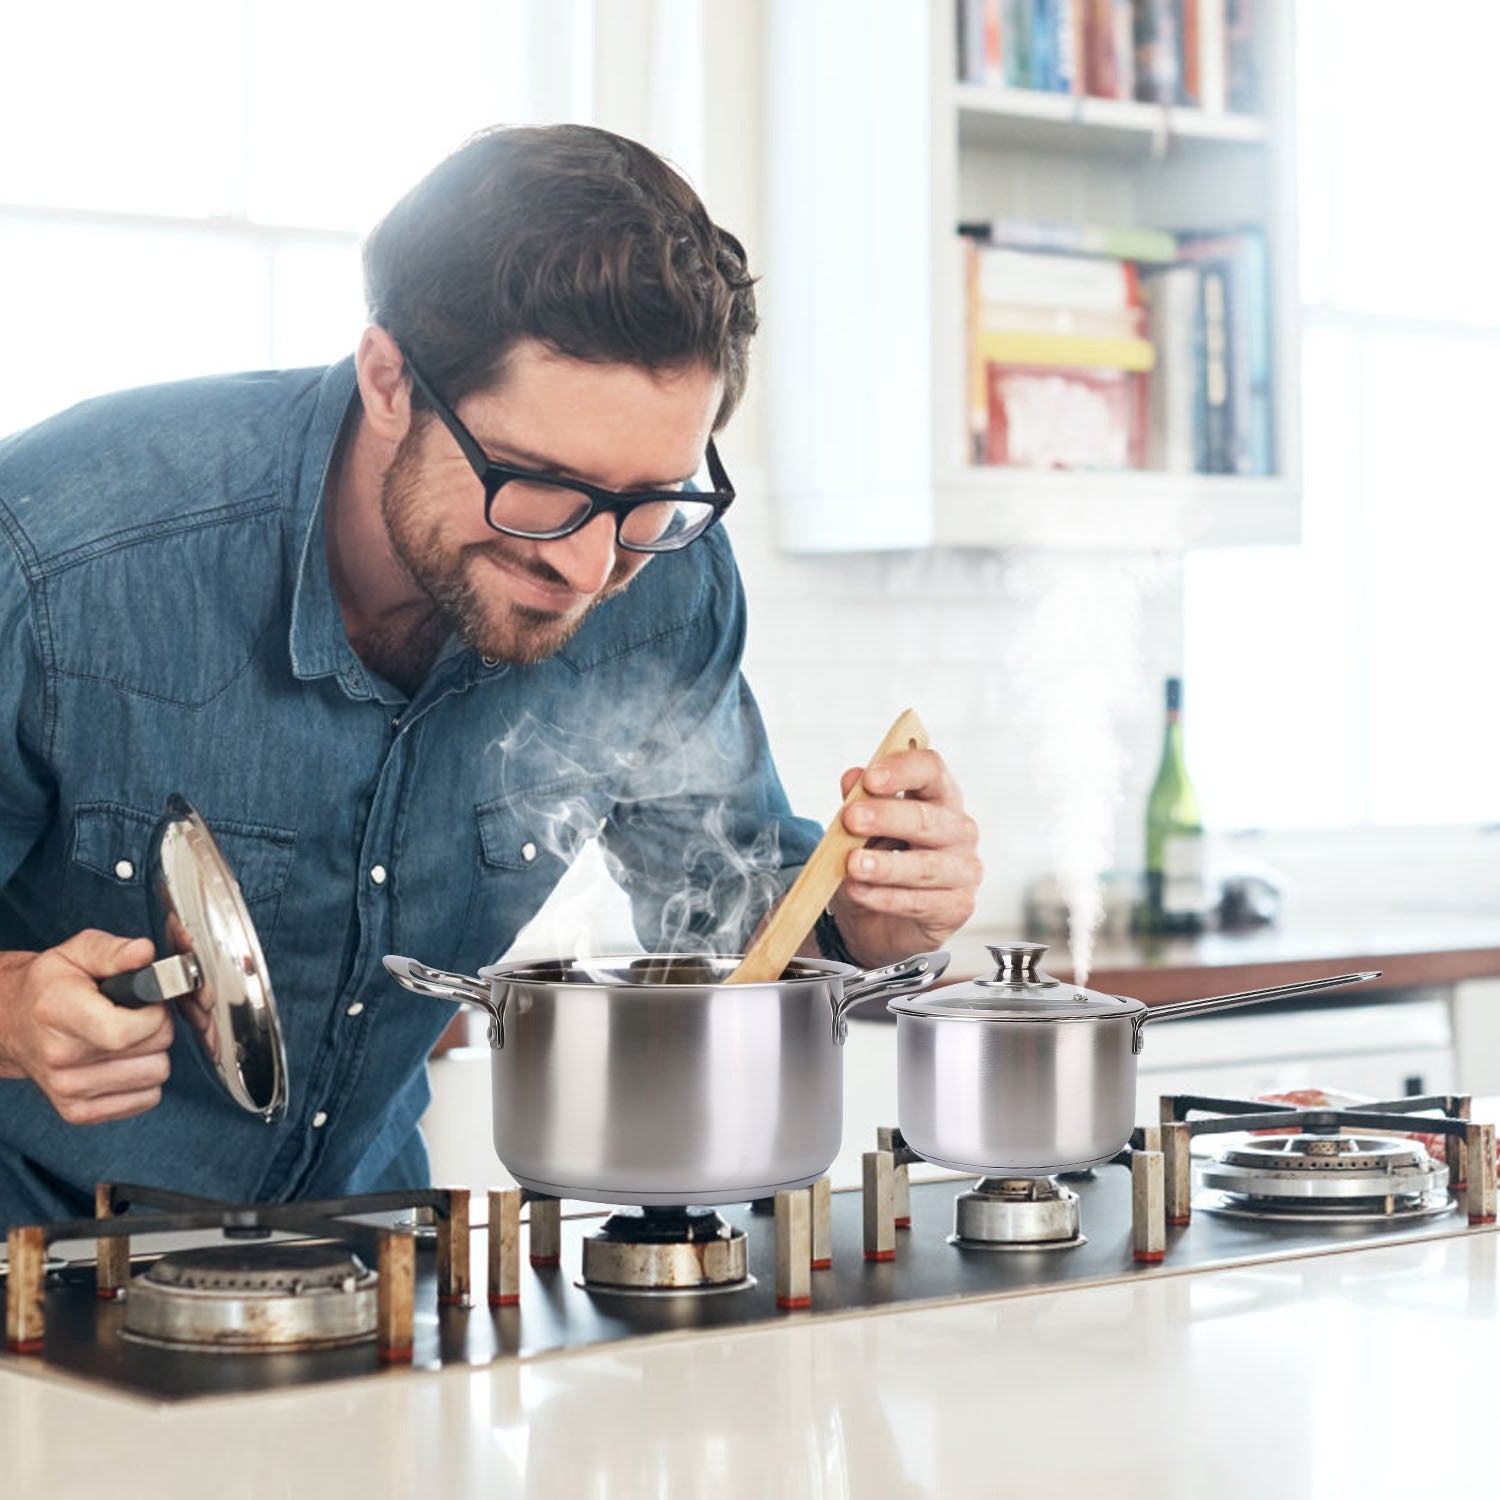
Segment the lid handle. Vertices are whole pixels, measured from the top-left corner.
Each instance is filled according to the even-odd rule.
[[[1048,950],[1048,944],[1025,942],[986,945],[998,968],[990,982],[1017,985],[1051,987],[1059,982],[1045,974],[1039,967],[1041,958]]]

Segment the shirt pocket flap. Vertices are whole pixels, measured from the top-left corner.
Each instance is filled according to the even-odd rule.
[[[81,804],[75,811],[73,857],[77,864],[120,885],[139,886],[145,883],[151,841],[160,817],[114,803]],[[247,904],[278,895],[287,881],[296,842],[296,833],[260,825],[232,823],[210,824],[215,840]]]
[[[524,791],[475,808],[481,858],[488,867],[522,872],[571,861],[583,844],[597,835],[611,801],[609,779],[602,776]]]

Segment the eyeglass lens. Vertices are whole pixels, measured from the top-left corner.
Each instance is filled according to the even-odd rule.
[[[564,535],[588,515],[593,503],[588,494],[562,483],[507,478],[494,492],[489,503],[489,523],[505,531],[542,539]],[[636,505],[618,516],[618,535],[621,545],[640,550],[669,550],[688,542],[714,519],[715,506],[686,492],[682,496],[651,501]]]

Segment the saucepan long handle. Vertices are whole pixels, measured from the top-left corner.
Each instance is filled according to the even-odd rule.
[[[1153,1006],[1135,1019],[1135,1050],[1140,1051],[1141,1028],[1149,1022],[1172,1019],[1207,1013],[1371,981],[1381,977],[1383,971],[1366,971],[1326,977],[1253,990]]]

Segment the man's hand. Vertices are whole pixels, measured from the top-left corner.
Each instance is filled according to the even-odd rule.
[[[873,842],[849,855],[844,882],[831,905],[847,947],[867,967],[875,967],[940,946],[971,917],[983,869],[977,854],[977,825],[964,811],[961,794],[939,753],[929,749],[905,751],[883,757],[866,769],[846,770],[840,783],[845,798],[863,778],[865,796],[844,808],[843,823],[850,832]]]
[[[29,1077],[38,1085],[64,1120],[74,1124],[91,1124],[131,1117],[157,1105],[170,1068],[167,1052],[174,1032],[170,1005],[150,1005],[137,1010],[118,1007],[99,991],[97,980],[149,964],[156,957],[150,939],[126,939],[96,930],[81,931],[54,949],[38,953],[13,952],[0,955],[0,1078]]]

